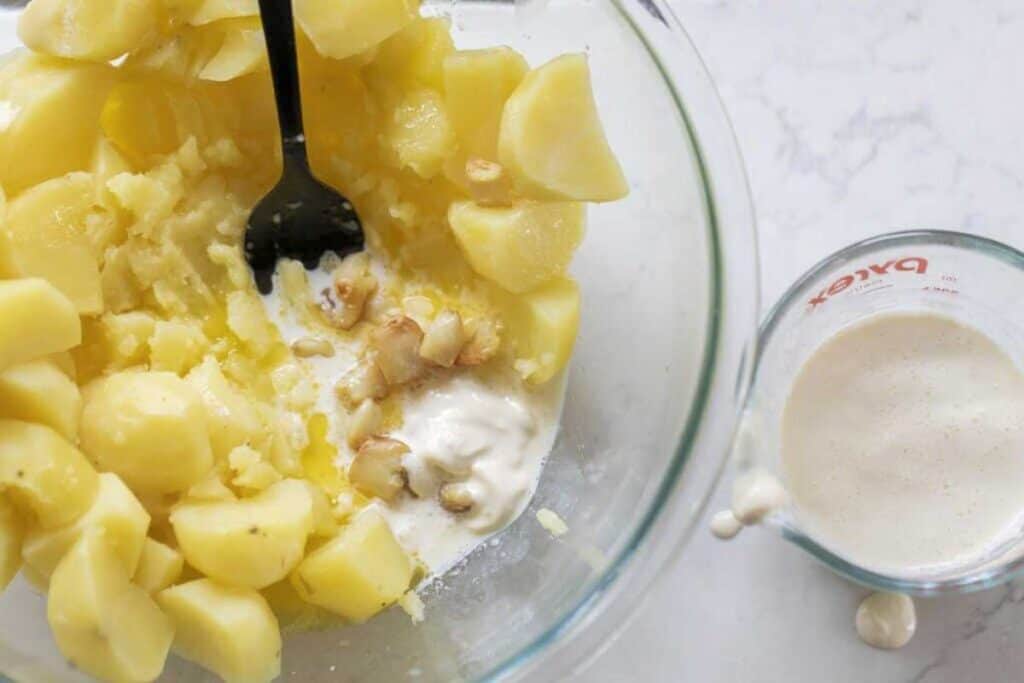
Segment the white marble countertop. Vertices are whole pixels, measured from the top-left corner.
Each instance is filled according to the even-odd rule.
[[[1024,96],[1020,92],[1024,62],[1024,6],[1017,0],[897,0],[850,2],[799,0],[669,0],[707,62],[731,116],[747,166],[760,225],[763,306],[771,305],[791,281],[824,255],[858,239],[897,228],[952,228],[984,234],[1024,249]],[[918,602],[919,630],[909,647],[892,653],[875,650],[859,642],[852,627],[855,607],[865,591],[834,576],[797,549],[760,530],[752,530],[727,545],[699,532],[665,582],[650,595],[633,623],[580,678],[590,681],[804,682],[905,681],[938,683],[1024,680],[1024,590],[1008,587],[970,596]],[[712,500],[711,511],[725,505],[730,478],[727,474]]]

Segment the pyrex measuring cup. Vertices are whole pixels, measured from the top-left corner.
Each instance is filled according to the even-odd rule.
[[[927,311],[945,314],[971,325],[990,336],[1016,361],[1024,365],[1024,253],[991,240],[952,231],[909,231],[874,237],[846,248],[821,261],[791,287],[769,313],[760,330],[760,348],[755,362],[754,377],[732,452],[740,471],[758,466],[782,479],[780,424],[790,385],[805,360],[829,337],[858,320],[881,312]],[[976,590],[999,584],[1024,573],[1024,530],[983,558],[966,565],[904,575],[882,574],[862,567],[813,538],[801,524],[799,510],[790,505],[774,512],[763,522],[841,574],[876,589],[923,595]]]

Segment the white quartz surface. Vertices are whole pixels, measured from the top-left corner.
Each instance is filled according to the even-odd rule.
[[[899,228],[951,228],[984,234],[1024,249],[1024,5],[1017,0],[902,0],[845,2],[836,0],[669,0],[706,61],[731,116],[748,169],[760,226],[763,306],[768,307],[794,278],[826,254],[858,239]],[[725,544],[701,530],[664,583],[654,590],[627,631],[579,678],[586,681],[811,682],[913,681],[940,683],[1024,680],[1024,590],[1008,587],[970,596],[918,602],[918,635],[903,651],[877,652],[856,639],[853,620],[857,603],[867,592],[834,576],[797,549],[758,529]],[[726,503],[728,474],[706,516]]]

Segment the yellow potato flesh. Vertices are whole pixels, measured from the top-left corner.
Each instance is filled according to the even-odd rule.
[[[191,370],[185,379],[200,395],[205,409],[211,443],[215,456],[219,459],[225,459],[234,448],[250,442],[256,442],[263,436],[264,428],[258,412],[251,401],[229,380],[225,377],[215,358],[207,357],[204,361]]]
[[[20,270],[27,276],[40,277],[52,283],[74,303],[80,314],[88,315],[103,311],[102,289],[97,258],[90,240],[90,233],[97,234],[115,229],[115,219],[97,204],[95,182],[91,174],[79,172],[42,183],[28,190],[9,203],[7,222]]]
[[[237,501],[217,502],[184,502],[173,509],[170,520],[182,553],[189,564],[210,577],[227,584],[260,589],[282,579],[301,561],[307,539],[313,528],[313,502],[305,483],[297,480],[285,480],[271,486],[254,497]]]
[[[151,517],[135,496],[116,475],[102,472],[99,476],[99,488],[93,503],[87,512],[69,525],[49,530],[31,529],[24,538],[23,553],[24,561],[43,577],[49,577],[63,556],[88,529],[100,529],[129,575],[134,573],[139,562]]]
[[[174,625],[142,588],[133,585],[120,559],[101,531],[94,530],[82,536],[60,562],[51,577],[47,602],[48,621],[60,651],[77,669],[102,680],[136,682],[153,681],[161,673],[174,636]]]
[[[91,61],[105,62],[121,56],[156,32],[160,15],[160,0],[32,0],[19,18],[18,35],[27,46],[38,52],[60,57]]]
[[[125,371],[99,380],[86,391],[80,427],[81,447],[101,470],[115,472],[134,490],[156,493],[181,492],[203,478],[214,464],[206,423],[206,416],[200,396],[190,385],[172,373]]]
[[[13,366],[0,373],[0,417],[16,419],[43,424],[53,428],[70,441],[74,442],[77,438],[81,399],[78,387],[53,360],[43,359]]]
[[[69,523],[87,511],[94,501],[99,485],[98,475],[83,454],[65,440],[60,434],[48,427],[14,420],[0,420],[0,487],[23,512],[33,514],[40,528],[51,529]]]
[[[0,280],[20,277],[23,273],[17,261],[10,232],[6,222],[6,196],[0,187]]]
[[[22,567],[22,557],[21,552],[24,533],[24,525],[17,511],[9,500],[0,495],[0,591],[4,590]]]
[[[225,19],[258,16],[259,10],[257,0],[200,0],[189,18],[189,23],[198,26]]]
[[[133,577],[133,582],[148,593],[154,593],[170,586],[180,578],[184,567],[184,560],[180,552],[151,538],[145,538],[138,564]]]
[[[177,626],[173,648],[177,654],[204,667],[230,683],[267,683],[280,675],[282,641],[277,620],[263,596],[252,589],[228,586],[209,579],[200,579],[163,590],[157,596],[157,601]]]
[[[541,384],[550,380],[567,364],[572,352],[579,327],[580,311],[579,287],[572,279],[558,278],[537,289],[518,297],[505,312],[509,335],[515,340],[517,358],[525,360],[530,366],[526,376],[530,383]]]
[[[395,539],[388,524],[380,514],[372,510],[364,510],[334,538],[308,555],[291,576],[291,580],[296,590],[304,600],[356,622],[365,621],[393,603],[408,590],[413,574],[413,562]]]
[[[560,56],[528,73],[506,102],[499,133],[498,154],[500,163],[510,170],[519,191],[527,198],[585,201],[610,201],[624,197],[628,192],[628,186],[619,164],[607,142],[594,99],[586,57],[580,53]]]
[[[341,3],[334,0],[294,0],[294,15],[297,23],[322,55],[335,59],[343,59],[373,47],[401,29],[417,17],[418,0],[347,0]]]
[[[565,272],[577,247],[583,238],[587,211],[583,204],[568,202],[521,202],[509,207],[486,207],[467,201],[453,203],[449,210],[449,222],[457,241],[469,263],[477,273],[511,292],[524,293]]]
[[[81,325],[78,314],[72,302],[50,283],[37,277],[15,280],[0,281],[0,369],[55,353],[68,350],[81,342]]]

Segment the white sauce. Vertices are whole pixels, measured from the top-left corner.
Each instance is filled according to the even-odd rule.
[[[755,525],[773,511],[785,505],[787,501],[786,490],[775,476],[759,468],[755,468],[742,473],[734,483],[732,494],[732,513],[741,525]]]
[[[879,592],[870,595],[861,602],[856,612],[855,623],[858,635],[867,644],[880,649],[896,649],[905,646],[915,634],[917,624],[915,607],[911,598],[903,594]]]
[[[876,315],[837,334],[820,347],[804,365],[794,383],[782,419],[782,456],[785,482],[798,519],[808,534],[857,564],[882,572],[912,574],[982,561],[1020,528],[1024,507],[1024,375],[1007,354],[987,336],[949,318],[926,312]]]
[[[541,389],[528,388],[513,370],[501,375],[464,369],[429,382],[426,386],[403,397],[403,426],[389,435],[411,447],[404,461],[412,493],[404,492],[394,501],[371,503],[385,516],[398,540],[406,550],[417,555],[436,574],[443,573],[492,535],[512,523],[529,504],[538,483],[543,464],[555,438],[565,382],[553,381]],[[263,303],[286,344],[310,336],[329,338],[335,349],[333,357],[315,356],[300,360],[313,411],[326,415],[330,425],[328,438],[338,447],[338,468],[345,468],[353,455],[344,440],[348,416],[332,390],[339,378],[357,363],[364,349],[359,344],[323,330],[309,330],[282,295],[279,284]],[[475,503],[468,512],[454,514],[441,508],[437,494],[441,483],[458,481],[469,487]],[[321,268],[307,273],[314,294],[331,285],[330,275]],[[422,317],[411,296],[403,312],[415,319]]]

